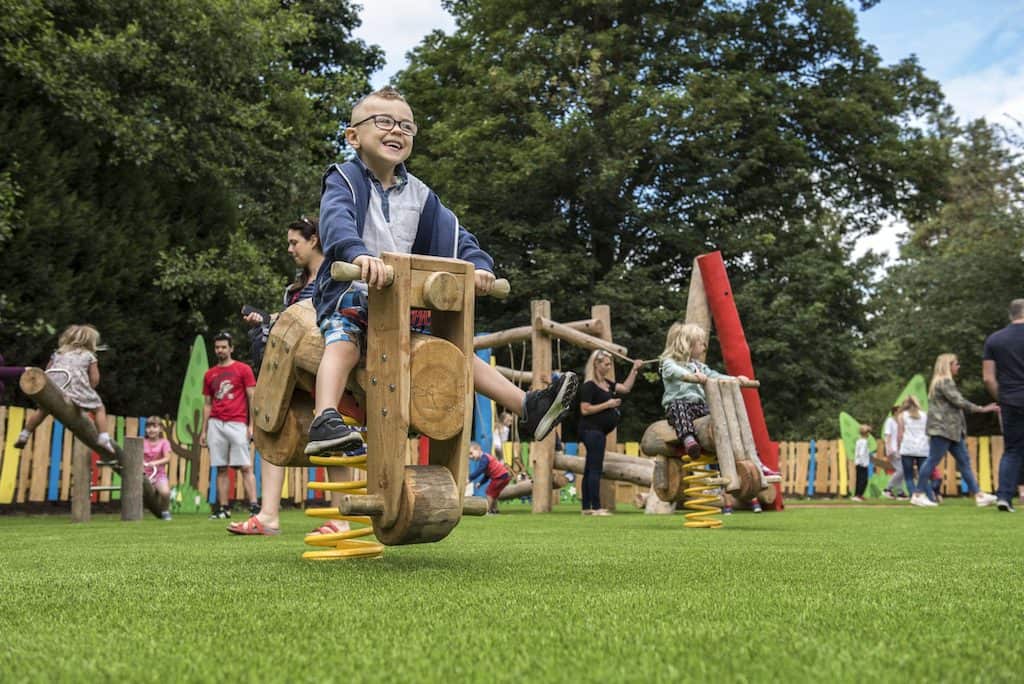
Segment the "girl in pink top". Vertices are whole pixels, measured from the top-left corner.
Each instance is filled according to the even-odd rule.
[[[164,509],[160,516],[165,520],[171,520],[169,509],[170,492],[166,469],[166,464],[169,463],[171,447],[164,435],[162,419],[158,416],[151,416],[146,419],[144,446],[144,473],[160,495],[164,505]]]

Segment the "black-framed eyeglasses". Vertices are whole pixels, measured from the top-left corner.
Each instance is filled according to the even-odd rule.
[[[374,124],[379,130],[390,131],[397,125],[400,131],[413,138],[417,134],[418,130],[416,123],[410,120],[398,120],[391,116],[386,114],[374,114],[358,122],[351,124],[353,128],[372,120]]]

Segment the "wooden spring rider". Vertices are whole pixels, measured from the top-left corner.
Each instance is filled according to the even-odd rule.
[[[271,330],[254,400],[256,446],[266,460],[281,466],[349,466],[367,470],[365,481],[310,483],[310,488],[345,492],[339,509],[325,508],[306,510],[311,517],[342,518],[358,526],[347,532],[307,536],[306,543],[332,548],[304,553],[304,558],[321,559],[381,556],[384,547],[363,537],[373,535],[386,546],[434,542],[445,538],[464,515],[485,515],[486,499],[464,496],[473,407],[474,266],[461,260],[386,253],[381,257],[390,271],[387,288],[369,290],[365,368],[359,367],[348,384],[366,408],[366,456],[333,455],[307,456],[303,453],[313,415],[312,391],[324,345],[310,300],[298,303],[284,310]],[[407,438],[414,433],[429,437],[429,465],[406,465]],[[431,335],[410,332],[410,310],[415,308],[431,310]],[[332,278],[347,281],[360,278],[358,265],[333,263]],[[507,281],[497,280],[492,295],[503,299],[510,290]]]
[[[748,501],[756,496],[764,498],[766,504],[774,501],[775,490],[771,485],[778,477],[765,477],[753,457],[757,453],[740,387],[759,387],[758,381],[740,382],[736,380],[711,378],[704,385],[710,415],[695,420],[696,436],[704,452],[699,459],[690,459],[679,444],[674,430],[665,419],[649,426],[642,437],[641,447],[644,452],[655,456],[653,483],[655,492],[663,501],[680,503],[691,512],[686,515],[686,527],[721,527],[721,519],[712,518],[720,513],[720,498],[715,488],[722,487],[737,499]],[[711,470],[710,465],[717,462],[718,471]],[[689,382],[695,382],[697,378],[685,378]]]

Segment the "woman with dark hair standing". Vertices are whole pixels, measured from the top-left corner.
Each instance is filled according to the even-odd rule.
[[[288,250],[298,268],[295,280],[284,290],[283,304],[285,308],[298,302],[312,297],[317,274],[324,261],[324,257],[318,234],[318,222],[316,218],[303,217],[288,226],[287,233]],[[240,535],[275,535],[280,532],[279,521],[281,495],[285,472],[284,467],[263,460],[261,469],[262,489],[262,505],[259,511],[244,522],[233,523],[227,527],[229,532]],[[267,316],[259,312],[243,313],[244,320],[255,328],[261,340],[258,357],[262,360],[262,351],[277,315]],[[345,521],[328,520],[318,529],[322,533],[344,532],[349,524]],[[259,368],[256,356],[256,341],[253,340],[254,367]],[[332,479],[341,473],[332,473]]]
[[[586,449],[586,455],[582,489],[582,515],[611,516],[610,511],[600,507],[600,485],[607,435],[617,427],[620,419],[619,407],[622,403],[618,395],[628,394],[633,387],[637,373],[643,362],[635,361],[625,381],[621,384],[615,381],[614,367],[611,354],[601,349],[593,352],[588,360],[585,371],[585,381],[580,390],[580,407],[579,436]]]
[[[966,431],[966,422],[963,411],[967,410],[974,413],[998,411],[998,404],[992,403],[982,406],[974,404],[963,397],[957,388],[954,378],[959,372],[960,365],[956,354],[946,353],[937,357],[929,389],[929,410],[927,414],[926,431],[929,437],[929,456],[919,471],[917,487],[910,500],[913,505],[928,507],[939,505],[931,497],[930,477],[933,471],[947,452],[952,454],[970,494],[974,496],[978,506],[987,506],[996,501],[996,496],[981,492],[969,461],[965,443]]]

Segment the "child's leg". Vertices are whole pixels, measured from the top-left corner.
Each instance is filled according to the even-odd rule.
[[[570,371],[561,375],[545,389],[525,392],[499,373],[496,369],[485,363],[479,357],[473,356],[474,389],[521,418],[519,426],[522,440],[542,440],[567,416],[575,398],[579,383],[578,376]]]
[[[217,496],[218,504],[222,510],[228,508],[229,498],[229,479],[228,466],[218,466],[216,478]]]
[[[49,415],[46,410],[40,408],[31,413],[24,426],[17,438],[14,445],[15,449],[23,449],[34,431],[43,421]]]
[[[475,391],[491,399],[517,416],[522,416],[523,410],[523,405],[526,394],[523,390],[502,375],[493,367],[485,363],[480,357],[473,355],[473,378]]]
[[[326,346],[318,368],[316,379],[315,416],[320,416],[326,409],[335,409],[340,401],[351,372],[358,364],[360,356],[358,345],[350,341],[340,340]]]

